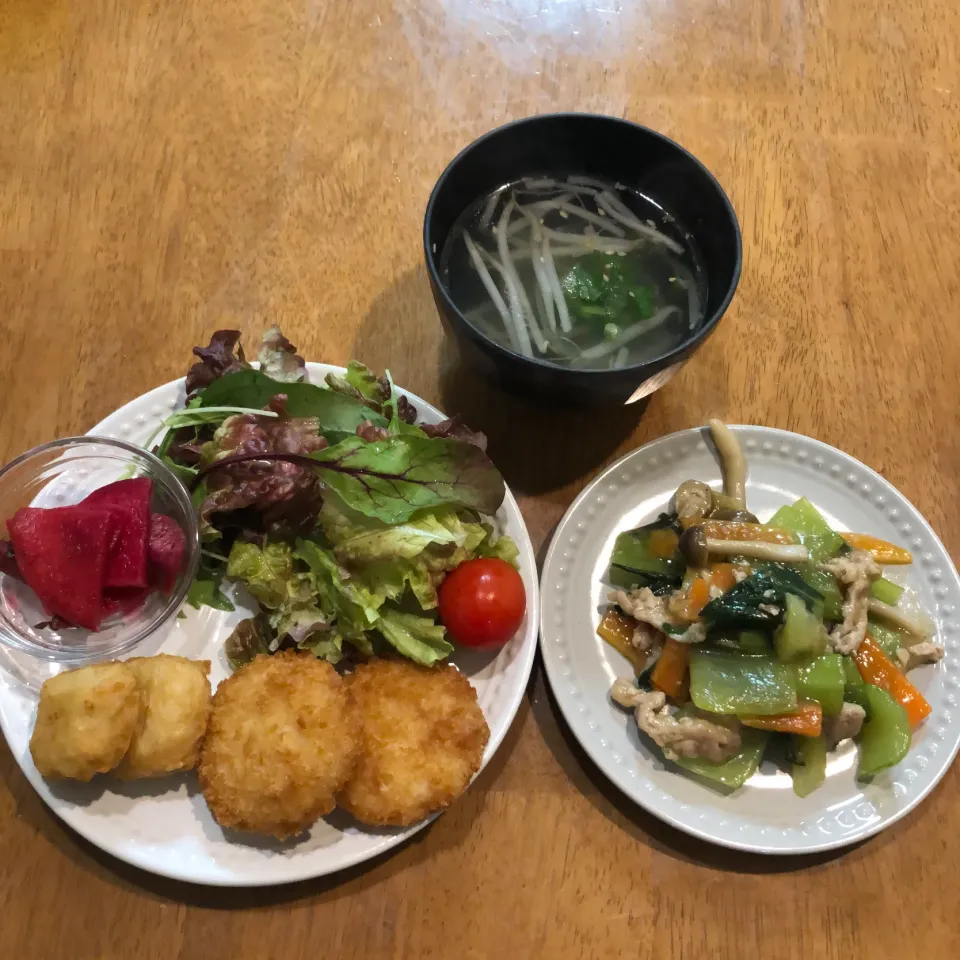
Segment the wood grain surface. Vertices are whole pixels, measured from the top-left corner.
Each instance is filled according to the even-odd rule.
[[[224,324],[255,334],[277,321],[309,358],[339,363],[356,356],[490,434],[492,455],[517,491],[534,541],[542,547],[576,492],[609,461],[649,439],[717,417],[796,430],[840,447],[883,473],[922,510],[954,554],[960,547],[960,341],[955,310],[960,294],[960,111],[960,7],[948,0],[210,0],[0,0],[0,460],[47,439],[81,432],[144,390],[183,374],[190,348]],[[608,787],[559,719],[539,666],[516,721],[499,753],[461,803],[397,853],[340,877],[273,890],[221,892],[160,880],[113,861],[65,829],[35,796],[5,746],[0,747],[0,956],[51,959],[455,958],[936,958],[954,955],[960,926],[958,766],[917,811],[877,838],[845,852],[797,860],[753,857],[704,846],[658,823]],[[428,192],[448,160],[475,136],[507,119],[555,109],[600,110],[644,122],[683,142],[713,170],[729,193],[744,227],[744,272],[738,295],[717,334],[642,414],[573,415],[529,407],[494,395],[458,366],[441,333],[422,264],[419,233]]]

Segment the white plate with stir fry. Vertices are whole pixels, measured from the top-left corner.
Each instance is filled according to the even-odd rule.
[[[632,452],[595,479],[578,497],[559,526],[543,568],[541,643],[550,683],[572,732],[606,776],[637,803],[682,831],[725,846],[763,853],[807,853],[852,844],[897,821],[921,801],[946,772],[960,745],[960,727],[953,721],[960,678],[960,578],[944,546],[917,510],[881,476],[846,454],[807,437],[765,427],[725,426],[715,421],[707,428],[678,432]]]

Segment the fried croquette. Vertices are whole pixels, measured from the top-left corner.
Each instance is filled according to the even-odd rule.
[[[30,742],[30,751],[37,769],[43,777],[90,781],[94,775],[112,770],[126,753],[137,728],[142,709],[142,699],[133,670],[125,663],[113,661],[84,667],[61,673],[45,681],[41,688],[36,721]]]
[[[405,826],[449,805],[462,794],[479,767],[490,734],[475,691],[465,676],[450,665],[427,668],[405,661],[373,660],[356,668],[346,679],[361,719],[363,748],[354,775],[338,797],[338,803],[359,821],[367,824]]]
[[[336,792],[349,780],[359,752],[359,727],[355,708],[344,683],[333,667],[309,654],[290,651],[256,658],[218,686],[198,769],[202,792],[216,820],[222,827],[265,834],[284,839],[300,833],[334,808]]]
[[[152,657],[130,659],[125,663],[134,673],[143,701],[143,709],[129,748],[114,772],[115,776],[123,780],[157,777],[166,774],[193,769],[197,764],[210,713],[211,689],[209,679],[210,661],[194,661],[177,656],[160,654]]]

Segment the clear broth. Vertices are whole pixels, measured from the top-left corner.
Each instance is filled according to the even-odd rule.
[[[683,342],[703,324],[707,287],[701,257],[691,236],[681,223],[652,199],[618,184],[596,181],[571,183],[567,178],[526,177],[479,198],[463,212],[452,229],[440,257],[440,275],[454,303],[473,326],[505,348],[547,363],[583,369],[606,369],[634,365],[663,355]],[[526,217],[512,206],[507,227],[510,272],[504,270],[498,227],[505,209],[513,201],[528,211]],[[467,235],[500,297],[499,309],[468,249]],[[549,267],[542,253],[542,232],[546,232],[559,287],[549,282]],[[658,231],[665,243],[638,230],[636,222]],[[558,295],[563,296],[570,328],[563,327]],[[612,207],[608,194],[600,202],[601,186],[620,203]],[[541,236],[536,238],[529,217],[537,219]],[[526,346],[517,325],[521,320],[528,336]],[[552,291],[552,324],[546,297]],[[610,210],[626,217],[626,222],[612,217]]]

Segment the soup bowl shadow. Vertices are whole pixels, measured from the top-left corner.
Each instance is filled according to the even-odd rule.
[[[425,260],[434,300],[445,330],[458,344],[464,362],[501,391],[528,398],[533,404],[570,407],[613,407],[636,403],[664,385],[713,332],[733,298],[741,274],[742,246],[739,224],[732,205],[715,177],[689,151],[655,131],[622,119],[599,115],[570,113],[534,116],[499,127],[470,144],[448,165],[435,186],[426,209],[423,234]],[[497,343],[469,322],[451,297],[441,273],[441,257],[461,215],[481,198],[505,185],[529,176],[562,175],[575,173],[626,186],[653,200],[686,227],[701,256],[707,287],[703,322],[676,346],[662,353],[616,369],[574,369],[519,355]]]
[[[455,412],[472,428],[483,432],[488,438],[488,452],[513,490],[530,496],[562,488],[571,482],[589,474],[612,455],[635,430],[647,408],[649,396],[636,403],[605,411],[600,418],[595,410],[563,406],[551,409],[525,398],[505,395],[495,382],[479,373],[462,355],[455,344],[447,341],[442,348],[440,386],[443,410]]]

